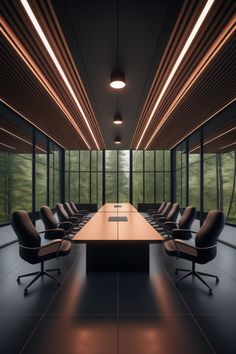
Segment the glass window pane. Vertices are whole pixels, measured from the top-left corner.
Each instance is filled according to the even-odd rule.
[[[91,167],[92,171],[97,171],[97,151],[91,151]]]
[[[121,203],[129,202],[129,173],[121,172],[119,172],[119,200],[117,200]]]
[[[154,151],[145,151],[145,171],[154,171]]]
[[[159,172],[157,173],[156,174],[156,202],[159,203],[164,201],[165,200],[164,195],[164,189],[163,172]]]
[[[216,164],[216,156],[210,157],[209,159],[208,154],[204,154],[204,211],[207,212],[214,209],[217,209],[217,183]]]
[[[90,173],[88,172],[80,172],[80,203],[90,203]]]
[[[106,150],[105,153],[105,167],[106,171],[117,171],[117,150]]]
[[[79,200],[79,174],[76,172],[71,172],[70,175],[70,196],[69,200],[74,202],[78,202]]]
[[[164,175],[165,186],[164,191],[164,200],[169,201],[171,200],[171,196],[170,187],[171,176],[170,172],[165,172]]]
[[[137,204],[139,203],[143,203],[143,174],[139,172],[134,172],[133,175],[133,203],[137,208]]]
[[[79,171],[79,151],[70,151],[70,171]]]
[[[164,160],[163,162],[164,157],[163,152],[162,150],[157,150],[155,151],[156,159],[156,171],[163,171],[164,169]]]
[[[98,175],[98,197],[97,201],[98,207],[99,209],[102,205],[103,204],[102,201],[103,187],[102,189],[103,183],[103,177],[102,173],[99,172]]]
[[[119,156],[119,171],[129,171],[129,150],[120,150],[119,152],[118,150]]]
[[[106,202],[109,203],[117,202],[117,174],[113,172],[107,172],[106,175],[105,186],[106,184]]]
[[[93,172],[91,174],[91,203],[97,203],[97,173]]]
[[[152,172],[145,172],[145,203],[154,203],[154,173]]]
[[[164,165],[165,171],[170,171],[171,169],[171,155],[169,150],[165,150],[164,153]]]
[[[90,169],[90,151],[85,150],[81,150],[80,153],[80,171],[89,171]]]
[[[133,171],[143,171],[143,151],[139,150],[135,151],[133,151]]]

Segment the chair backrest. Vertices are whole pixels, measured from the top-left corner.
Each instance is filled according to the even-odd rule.
[[[74,213],[78,213],[79,211],[76,207],[74,202],[71,202],[69,203],[71,207],[74,212]]]
[[[191,229],[192,224],[196,217],[196,208],[191,206],[189,206],[185,209],[183,214],[179,220],[178,225],[180,229]]]
[[[172,203],[170,202],[168,202],[165,207],[162,213],[163,217],[164,215],[166,218],[169,213],[172,207]]]
[[[223,211],[214,210],[209,212],[202,226],[198,232],[195,239],[195,243],[197,247],[207,247],[215,245],[224,227],[225,223],[225,217]]]
[[[71,209],[70,203],[67,202],[63,204],[66,211],[69,216],[72,217],[76,214],[75,213],[72,208]]]
[[[68,221],[69,220],[69,216],[64,207],[63,204],[59,203],[56,205],[56,209],[58,217],[60,222]]]
[[[180,207],[179,203],[174,203],[170,211],[167,216],[168,221],[172,221],[175,222],[179,213]]]
[[[162,202],[162,203],[159,208],[157,212],[160,213],[162,213],[167,204],[167,202]]]
[[[57,221],[53,214],[51,210],[48,206],[42,206],[40,209],[40,215],[41,219],[43,222],[45,229],[53,229],[57,228]]]
[[[11,218],[11,224],[13,229],[16,234],[17,237],[20,245],[27,247],[39,247],[41,242],[40,236],[32,223],[29,216],[27,212],[23,210],[17,210],[12,213]]]

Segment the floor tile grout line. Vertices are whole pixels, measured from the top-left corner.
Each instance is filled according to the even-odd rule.
[[[162,265],[164,269],[165,273],[166,271],[167,276],[170,280],[174,286],[179,296],[189,312],[194,322],[198,328],[202,336],[206,342],[209,346],[213,353],[216,354],[216,352],[212,345],[208,339],[205,333],[194,316],[182,295],[178,289],[175,285],[174,282],[171,277],[164,265]]]
[[[41,317],[35,326],[33,330],[30,335],[21,349],[20,354],[22,354],[25,350],[31,339],[37,330],[38,328],[45,316],[52,303],[57,295],[59,293],[60,289],[64,283],[67,278],[69,274],[72,269],[72,268],[77,260],[77,257],[73,262],[71,266],[65,276],[63,280],[62,281],[61,285],[57,290],[54,295],[49,304],[46,308],[44,312],[41,316]]]

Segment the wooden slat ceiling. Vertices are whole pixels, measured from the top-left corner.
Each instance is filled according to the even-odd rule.
[[[0,115],[0,151],[12,153],[23,154],[32,154],[32,149],[33,145],[32,138],[32,132],[31,130],[28,132],[12,123],[9,122]],[[46,138],[44,142],[36,140],[36,153],[41,154],[47,154],[47,145]]]
[[[1,54],[1,99],[46,133],[65,148],[105,148],[104,142],[81,80],[63,36],[52,7],[49,2],[32,2],[31,5],[44,32],[82,108],[94,136],[90,132],[76,103],[48,53],[19,1],[2,1],[1,7],[3,31],[1,35]]]
[[[130,129],[130,145],[124,148],[155,149],[170,149],[210,118],[215,119],[219,113],[226,112],[236,98],[235,41],[235,1],[216,0],[169,85],[147,129],[147,122],[163,87],[191,31],[206,3],[206,0],[185,0],[171,34],[162,58],[158,63],[154,78],[150,83],[146,98],[137,112],[142,112],[136,117],[137,123],[133,137]],[[86,117],[88,126],[76,102],[29,19],[20,1],[4,0],[0,2],[1,12],[1,32],[0,51],[5,54],[0,56],[0,73],[1,77],[0,94],[1,100],[66,149],[106,148],[99,124],[95,116],[95,109],[90,102],[91,92],[86,92],[78,67],[74,60],[52,5],[51,0],[29,1],[30,5],[52,48]],[[221,148],[234,143],[234,133],[230,133],[224,134],[220,140],[215,140],[205,146],[210,152],[225,151],[236,146]],[[221,128],[213,129],[207,138],[212,139],[228,130],[226,123]],[[104,114],[102,127],[113,134]],[[23,150],[23,146],[18,142],[18,148]],[[232,125],[236,125],[234,116]],[[96,65],[96,57],[93,64]]]
[[[234,3],[230,1],[216,1],[211,11],[179,67],[163,97],[141,142],[138,148],[160,148],[169,149],[174,146],[186,136],[223,107],[234,100],[236,96],[235,43],[235,22]],[[172,34],[161,64],[158,69],[138,123],[131,147],[136,148],[157,99],[168,76],[196,20],[200,13],[205,2],[193,1],[186,2],[179,19]],[[195,82],[191,84],[193,72],[201,68],[203,60],[212,53],[210,60]],[[178,103],[174,105],[176,99],[181,93]],[[181,92],[186,84],[186,91]],[[215,52],[211,49],[215,46]]]

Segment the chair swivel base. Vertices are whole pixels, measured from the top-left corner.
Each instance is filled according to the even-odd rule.
[[[28,293],[28,288],[38,279],[44,275],[48,276],[49,277],[57,282],[57,286],[60,286],[60,282],[54,277],[50,274],[47,272],[57,271],[59,275],[61,272],[60,268],[58,268],[48,269],[44,270],[44,263],[41,263],[41,267],[40,271],[36,272],[29,273],[22,275],[18,276],[17,278],[17,282],[20,283],[20,279],[24,277],[26,277],[36,275],[30,283],[25,287],[24,291],[24,295],[27,295]]]
[[[212,290],[205,280],[200,276],[202,275],[214,278],[216,279],[216,283],[220,282],[219,281],[219,280],[218,276],[217,276],[207,273],[196,271],[195,267],[195,263],[192,263],[192,270],[179,268],[176,268],[175,273],[176,274],[180,271],[186,272],[188,273],[184,275],[176,280],[176,286],[178,286],[179,282],[191,275],[197,277],[209,290],[209,295],[211,295],[213,294]]]

